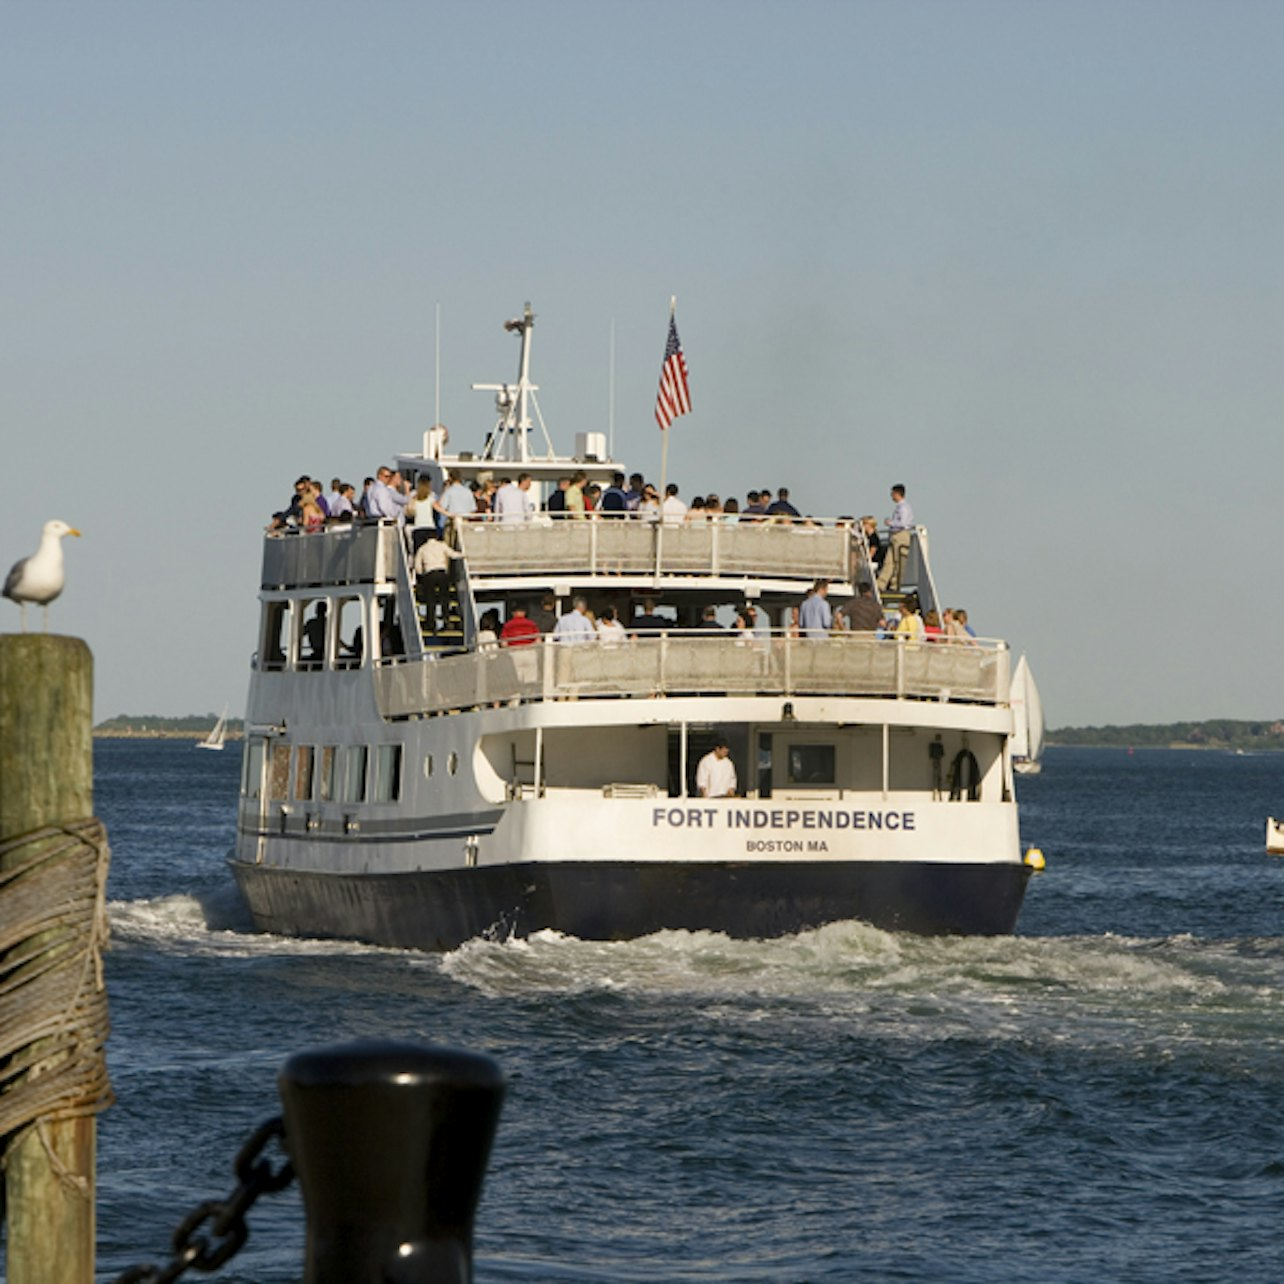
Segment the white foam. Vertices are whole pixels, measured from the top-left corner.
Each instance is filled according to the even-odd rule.
[[[293,956],[327,956],[405,953],[401,951],[349,941],[279,936],[254,931],[246,913],[235,913],[231,904],[219,893],[203,901],[193,895],[179,894],[159,898],[108,902],[112,940],[119,944],[137,944],[164,952],[190,955],[247,958],[262,955]]]

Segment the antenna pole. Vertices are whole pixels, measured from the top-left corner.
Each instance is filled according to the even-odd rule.
[[[440,341],[441,319],[441,306],[439,300],[436,305],[435,350],[435,387],[434,426],[440,425],[441,421],[440,404],[440,388],[441,384],[440,365]]]
[[[610,330],[608,389],[608,458],[614,461],[615,382],[615,318],[611,318]]]

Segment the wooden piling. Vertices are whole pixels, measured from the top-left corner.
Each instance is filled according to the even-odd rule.
[[[0,635],[0,843],[43,827],[92,817],[92,654],[80,639],[46,634]],[[96,1128],[92,1113],[77,1118],[48,1120],[8,1146],[5,1162],[8,1284],[92,1284],[94,1273],[95,1224],[94,1195]],[[0,871],[14,867],[22,855],[0,853]],[[0,891],[0,925],[6,920],[5,893]]]

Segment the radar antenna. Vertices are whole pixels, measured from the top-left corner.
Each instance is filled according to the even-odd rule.
[[[503,324],[506,332],[519,334],[522,339],[517,383],[487,384],[472,384],[473,389],[495,392],[497,422],[488,435],[482,453],[482,459],[497,461],[526,462],[533,458],[529,446],[529,435],[532,427],[531,410],[537,418],[547,447],[547,458],[554,458],[553,447],[535,395],[538,388],[529,378],[531,340],[535,316],[528,301],[521,318],[507,320]]]

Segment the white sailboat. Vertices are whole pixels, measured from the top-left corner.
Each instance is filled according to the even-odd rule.
[[[1266,829],[1266,850],[1268,854],[1284,855],[1284,820],[1280,820],[1274,817],[1268,817]]]
[[[228,707],[226,704],[217,721],[206,738],[196,744],[195,748],[210,750],[223,750],[225,746]]]
[[[1021,655],[1012,678],[1010,701],[1014,718],[1014,729],[1011,745],[1013,768],[1018,774],[1040,774],[1044,737],[1044,718],[1040,696],[1026,657]]]

